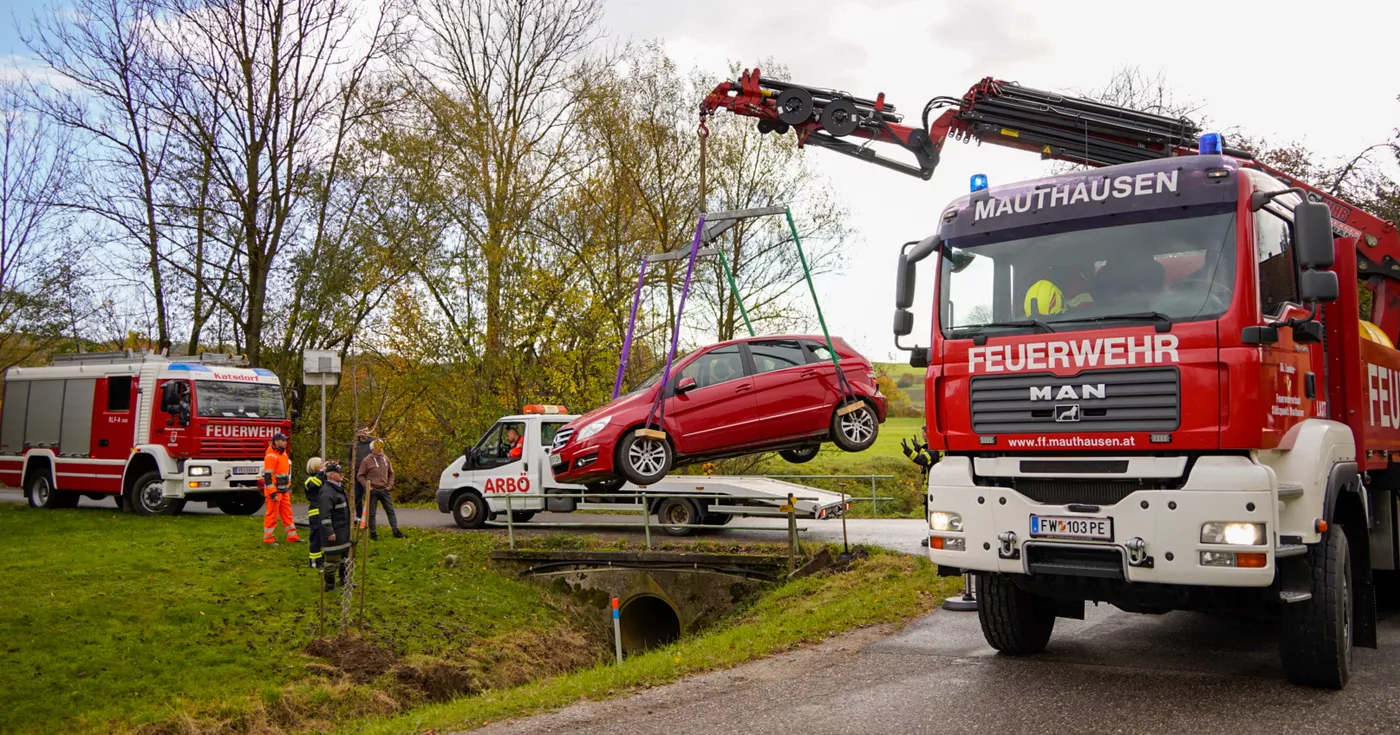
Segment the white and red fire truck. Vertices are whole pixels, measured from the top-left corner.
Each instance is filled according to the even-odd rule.
[[[266,446],[277,431],[290,434],[291,427],[278,378],[271,370],[240,367],[232,356],[169,357],[128,351],[58,356],[50,366],[9,369],[5,376],[3,411],[0,415],[0,482],[23,488],[30,506],[48,508],[73,507],[81,496],[116,499],[119,507],[144,515],[177,514],[190,499],[205,502],[233,516],[255,513],[264,501],[257,483]]]

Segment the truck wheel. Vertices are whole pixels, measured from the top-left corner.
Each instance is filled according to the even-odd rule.
[[[790,463],[799,464],[808,462],[817,457],[820,449],[820,445],[809,446],[783,450],[779,451],[779,456]]]
[[[1339,527],[1328,529],[1321,542],[1308,548],[1307,559],[1311,573],[1311,599],[1303,602],[1284,604],[1280,624],[1280,651],[1283,666],[1288,679],[1295,684],[1338,690],[1345,687],[1349,679],[1353,645],[1353,624],[1354,606],[1351,565],[1345,535]]]
[[[832,440],[840,449],[849,452],[859,452],[869,448],[877,439],[879,422],[875,413],[868,403],[861,401],[860,408],[848,413],[839,415],[833,413],[830,429]]]
[[[657,507],[656,514],[666,533],[673,536],[687,536],[693,534],[696,529],[677,525],[666,524],[683,524],[690,525],[699,524],[702,516],[694,502],[688,499],[680,498],[667,498],[660,502]]]
[[[461,529],[481,529],[491,515],[485,500],[475,492],[468,491],[461,494],[454,499],[452,509],[453,519]]]
[[[175,512],[175,504],[172,499],[168,499],[163,496],[163,488],[164,484],[158,471],[150,471],[138,477],[131,489],[130,506],[139,515],[147,516],[168,515]]]
[[[650,485],[664,478],[671,467],[673,458],[671,448],[667,440],[638,436],[633,430],[624,436],[618,448],[617,467],[620,473],[626,480],[640,486]]]
[[[225,497],[216,502],[216,507],[226,515],[237,516],[245,516],[252,515],[262,507],[265,501],[262,496],[250,493],[244,493]]]
[[[1051,636],[1055,621],[1053,612],[1039,605],[1037,596],[1019,589],[1007,575],[978,573],[976,577],[976,588],[979,599],[978,611],[980,624],[986,640],[995,650],[1014,655],[1036,654],[1044,650]]]
[[[77,506],[79,498],[78,494],[65,491],[56,490],[53,486],[52,478],[47,468],[41,470],[37,468],[30,473],[26,488],[26,496],[31,507],[49,509],[72,508]]]

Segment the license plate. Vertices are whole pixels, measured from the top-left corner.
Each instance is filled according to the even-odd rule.
[[[562,464],[563,462],[561,454],[557,453],[550,454],[550,461],[552,465]]]
[[[1112,519],[1104,517],[1082,517],[1042,516],[1030,515],[1030,536],[1037,537],[1112,541],[1113,537]]]
[[[234,475],[252,475],[257,474],[259,468],[253,467],[234,467],[232,471]]]

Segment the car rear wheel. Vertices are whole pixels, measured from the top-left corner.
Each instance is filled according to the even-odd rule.
[[[617,466],[621,475],[628,481],[641,486],[651,485],[664,478],[672,465],[673,455],[669,444],[664,438],[642,437],[635,430],[625,435],[618,448]]]
[[[808,446],[778,451],[780,456],[789,463],[798,464],[809,462],[817,456],[820,449],[819,445]]]
[[[874,443],[878,435],[879,422],[874,411],[868,403],[861,401],[857,408],[846,413],[834,412],[831,422],[831,440],[841,449],[848,452],[857,452],[866,450]]]

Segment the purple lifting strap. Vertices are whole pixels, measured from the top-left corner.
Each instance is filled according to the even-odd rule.
[[[633,301],[629,323],[621,353],[621,359],[612,394],[612,401],[618,397],[627,367],[630,355],[630,350],[634,334],[635,324],[646,270],[647,270],[648,261],[645,257],[642,262]]]
[[[649,413],[646,427],[650,428],[654,419],[658,421],[664,416],[664,410],[662,406],[665,396],[664,386],[668,384],[674,356],[678,346],[680,324],[697,256],[700,246],[706,218],[702,215],[699,219],[690,251],[686,273],[674,323],[673,334],[662,376],[659,390]]]

